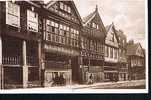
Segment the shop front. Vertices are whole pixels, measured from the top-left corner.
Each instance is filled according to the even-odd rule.
[[[118,66],[104,66],[104,75],[105,81],[118,81],[119,80],[118,75],[119,77],[119,73],[117,67]]]
[[[101,66],[91,66],[90,65],[89,70],[86,76],[87,76],[86,79],[87,77],[87,82],[92,76],[93,83],[95,83],[103,81],[103,72]]]
[[[48,87],[53,86],[62,86],[67,85],[71,83],[71,67],[70,60],[69,58],[65,56],[52,53],[46,53],[45,58],[45,74],[44,72],[45,76],[44,74],[45,80],[44,78],[45,83],[44,81],[44,86]]]
[[[66,48],[61,47],[53,46],[53,48],[45,48],[44,58],[45,60],[44,59],[45,64],[44,65],[45,69],[44,74],[44,85],[45,87],[60,86],[70,85],[72,82],[72,62],[75,62],[71,60],[73,60],[73,58],[75,58],[74,54],[78,53],[76,52],[72,53],[71,50],[70,50]]]
[[[83,76],[82,74],[83,79],[83,83],[89,84],[89,81],[94,81],[92,83],[102,82],[104,79],[103,66],[100,66],[104,63],[102,61],[98,60],[90,60],[85,58],[84,60],[83,58],[83,64],[85,65],[80,65],[80,69],[81,67],[82,69]]]
[[[45,87],[62,86],[69,85],[71,84],[71,70],[46,70],[45,75]]]
[[[20,39],[16,39],[8,37],[2,37],[2,64],[3,65],[2,68],[2,75],[3,73],[2,77],[3,81],[2,79],[2,86],[3,84],[2,88],[21,88],[23,83],[23,75],[22,60],[21,61],[22,55],[22,41]]]
[[[39,66],[38,49],[38,42],[32,41],[27,41],[16,38],[5,36],[4,36],[2,40],[2,54],[3,52],[2,61],[2,71],[3,75],[2,76],[3,80],[2,87],[7,89],[14,88],[20,88],[35,87],[40,86],[40,77]]]
[[[128,80],[128,65],[124,63],[125,64],[119,64],[119,81],[124,81]]]

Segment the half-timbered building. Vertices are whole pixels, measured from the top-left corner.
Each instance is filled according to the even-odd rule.
[[[2,66],[1,67],[1,88],[17,88],[21,87],[25,88],[33,86],[40,86],[40,61],[39,63],[40,57],[40,47],[41,49],[40,38],[42,33],[41,26],[41,18],[39,14],[41,9],[41,3],[34,2],[30,1],[14,1],[16,2],[8,1],[1,1],[0,3],[1,10],[0,8],[1,17],[1,21],[0,19],[1,24],[1,28],[0,41],[1,57],[0,61]]]
[[[79,62],[80,66],[80,74],[81,76],[79,80],[81,80],[82,83],[87,83],[90,77],[92,77],[93,82],[99,82],[104,80],[103,68],[104,62],[104,49],[105,37],[106,31],[104,25],[98,12],[98,10],[97,5],[95,11],[91,13],[87,16],[83,18],[83,29],[81,35],[81,54],[79,59],[80,63]]]
[[[81,32],[82,22],[82,21],[79,14],[73,1],[49,1],[44,7],[45,13],[43,13],[43,21],[44,25],[43,30],[44,30],[43,39],[43,61],[44,71],[42,71],[44,74],[43,78],[44,82],[44,86],[48,86],[61,85],[71,84],[72,80],[72,76],[74,76],[76,71],[76,69],[78,62],[78,58],[80,51],[79,52],[80,44],[79,37]],[[77,72],[76,75],[78,75]]]
[[[118,58],[119,54],[118,55],[119,46],[118,41],[119,43],[117,33],[113,22],[111,25],[106,26],[107,34],[106,33],[105,44],[105,58],[104,67],[104,71],[105,81],[114,81],[116,80],[117,82],[118,78],[118,65],[117,67],[118,62]]]
[[[119,44],[119,49],[118,64],[118,69],[119,77],[119,81],[124,81],[128,80],[128,65],[126,57],[126,48],[127,40],[126,36],[122,30],[116,30],[118,36]]]
[[[129,80],[134,80],[145,79],[145,55],[144,50],[141,45],[140,43],[134,43],[134,42],[132,39],[127,45],[126,52],[127,60],[128,64]]]

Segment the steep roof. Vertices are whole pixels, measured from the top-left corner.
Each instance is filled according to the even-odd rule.
[[[83,17],[82,21],[83,19],[83,24],[85,24],[91,20],[92,19],[93,19],[96,13],[95,11],[93,12],[88,15],[84,17]]]
[[[139,44],[138,43],[136,44],[128,44],[127,47],[127,51],[126,55],[135,55],[136,54],[136,50],[137,50]]]
[[[126,55],[130,56],[133,55],[138,55],[136,54],[137,52],[137,48],[140,46],[143,51],[144,54],[144,51],[140,43],[135,43],[133,44],[128,44],[127,46],[127,50]]]
[[[115,28],[113,21],[112,24],[108,25],[105,27],[107,32],[106,37],[107,35],[111,28],[112,29],[113,29],[114,32],[117,40],[119,43],[118,32]]]
[[[67,0],[70,1],[72,6],[72,5],[75,11],[75,12],[78,17],[79,20],[80,20],[80,23],[82,25],[82,19],[77,9],[76,6],[73,0]],[[45,5],[47,9],[52,6],[52,5],[55,4],[56,2],[61,1],[61,0],[51,0],[46,4]],[[63,2],[64,0],[62,0]],[[66,1],[66,0],[65,0]]]
[[[46,5],[46,7],[50,7],[51,6],[58,1],[54,0],[50,0]]]
[[[84,19],[82,19],[83,25],[84,27],[88,27],[87,24],[88,23],[92,21],[95,17],[96,16],[99,18],[99,22],[101,26],[102,30],[103,31],[96,31],[94,35],[94,37],[98,38],[103,37],[104,39],[106,32],[106,30],[103,23],[98,11],[98,7],[96,5],[96,7],[95,11],[94,11],[88,15],[82,18]]]
[[[112,24],[108,25],[105,27],[107,32],[109,31],[109,30],[112,26]]]
[[[118,30],[117,33],[118,37],[122,38],[122,39],[126,38],[126,35],[120,30]]]

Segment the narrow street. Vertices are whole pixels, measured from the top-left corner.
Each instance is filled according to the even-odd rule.
[[[53,87],[49,87],[41,88],[43,87],[37,88],[32,88],[16,89],[1,90],[1,93],[12,93],[10,94],[15,93],[93,93],[91,92],[101,93],[100,89],[104,89],[103,92],[104,94],[104,92],[112,89],[116,90],[120,89],[139,89],[137,90],[139,93],[140,88],[141,89],[145,90],[145,80],[135,80],[131,81],[127,81],[113,82],[109,82],[97,83],[90,85],[80,85],[76,84],[64,86]],[[117,93],[119,93],[123,92],[121,91],[119,92]],[[112,92],[114,91],[110,91],[108,92]],[[129,91],[131,90],[127,90]],[[98,90],[100,91],[97,91]]]
[[[112,82],[97,83],[90,85],[78,85],[76,86],[77,85],[73,86],[73,89],[87,89],[85,88],[92,89],[145,89],[145,80],[134,80],[130,81],[126,81]]]

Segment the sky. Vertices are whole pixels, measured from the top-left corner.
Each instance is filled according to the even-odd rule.
[[[123,30],[125,35],[127,36],[127,40],[133,39],[136,42],[140,42],[143,48],[147,48],[145,46],[145,0],[74,0],[76,6],[81,16],[82,17],[86,16],[95,10],[96,4],[98,7],[99,13],[105,26],[106,26],[112,23],[113,22],[116,28],[119,29]],[[50,0],[46,0],[44,1],[48,1]]]

